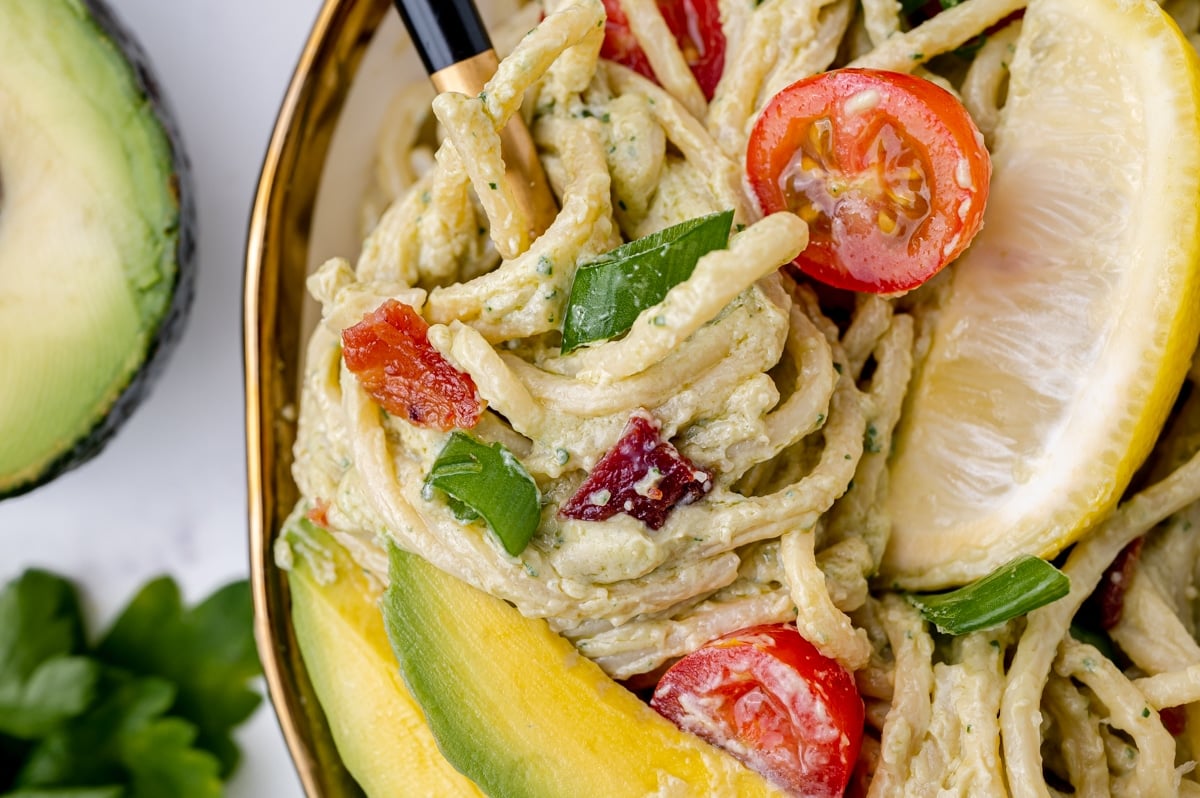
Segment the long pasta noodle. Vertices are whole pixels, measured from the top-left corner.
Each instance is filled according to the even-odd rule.
[[[723,634],[758,624],[791,623],[821,652],[853,673],[865,704],[866,734],[855,782],[867,796],[1200,795],[1192,763],[1200,753],[1200,564],[1200,363],[1194,363],[1175,421],[1145,473],[1146,483],[1073,547],[1062,566],[1072,585],[1068,596],[1021,619],[952,639],[929,626],[908,597],[877,580],[890,532],[888,462],[909,389],[928,349],[946,283],[941,277],[907,297],[830,298],[783,269],[809,242],[810,228],[797,213],[762,214],[746,190],[743,159],[757,112],[784,86],[839,65],[916,73],[958,94],[988,142],[1004,116],[1008,67],[1026,0],[964,0],[916,25],[898,0],[719,0],[727,64],[709,102],[657,4],[648,0],[506,0],[496,39],[502,65],[479,97],[403,88],[389,111],[362,216],[368,229],[356,261],[334,258],[309,277],[309,290],[323,308],[305,360],[294,472],[302,496],[365,569],[385,581],[388,540],[540,619],[616,680],[642,679]],[[520,555],[510,555],[481,522],[464,522],[448,502],[431,500],[425,481],[448,434],[383,412],[342,359],[342,332],[391,299],[411,307],[427,324],[429,346],[474,385],[482,414],[472,436],[505,446],[530,474],[542,498],[538,531]],[[727,246],[701,256],[691,273],[638,313],[628,332],[565,352],[560,345],[564,315],[577,269],[621,245],[681,222],[728,209],[735,223]],[[657,530],[624,513],[597,524],[557,513],[637,416],[652,418],[662,438],[712,480],[704,499],[676,506]],[[528,123],[560,209],[549,229],[537,236],[506,182],[499,131],[517,114]],[[1122,609],[1108,631],[1122,664],[1072,637],[1071,626],[1127,545],[1145,536],[1142,555],[1121,581]],[[607,5],[620,7],[658,80],[600,58]],[[1167,0],[1163,5],[1193,42],[1200,42],[1200,0]]]

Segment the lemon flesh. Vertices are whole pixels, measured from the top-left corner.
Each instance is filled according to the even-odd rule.
[[[1022,553],[1051,556],[1072,542],[1113,507],[1157,436],[1184,377],[1200,328],[1200,272],[1200,81],[1196,53],[1156,3],[1137,0],[1033,0],[1027,10],[1011,69],[1008,99],[993,153],[993,181],[983,230],[957,265],[946,304],[935,319],[930,351],[914,383],[892,463],[889,508],[895,527],[880,570],[888,582],[912,590],[967,583]]]

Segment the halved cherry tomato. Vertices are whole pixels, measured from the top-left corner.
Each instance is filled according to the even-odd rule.
[[[791,210],[809,223],[809,246],[794,260],[799,269],[816,279],[840,288],[877,293],[900,293],[922,284],[960,254],[980,229],[991,176],[990,159],[979,132],[964,107],[953,95],[928,81],[910,75],[875,70],[841,69],[806,78],[785,88],[770,101],[755,123],[748,145],[746,174],[764,213]]]
[[[373,312],[366,314],[361,322],[342,331],[343,358],[349,370],[356,376],[366,392],[390,414],[404,418],[417,425],[446,431],[473,427],[478,421],[482,409],[472,377],[453,367],[428,341],[428,323],[410,306],[389,298]]]
[[[700,87],[707,99],[711,99],[723,71],[726,42],[721,25],[717,0],[658,0],[657,4],[667,26],[675,38]],[[604,41],[600,53],[601,57],[617,62],[654,81],[655,75],[647,57],[631,30],[628,21],[617,0],[603,0],[607,16]]]
[[[681,728],[719,746],[796,797],[830,798],[844,794],[858,756],[864,724],[864,707],[852,675],[834,660],[823,656],[789,624],[755,626],[718,638],[680,660],[666,672],[656,689],[650,705]]]

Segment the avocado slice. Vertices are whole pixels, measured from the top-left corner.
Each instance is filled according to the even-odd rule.
[[[609,677],[540,619],[525,618],[513,607],[442,572],[418,556],[391,547],[389,585],[383,603],[385,624],[407,685],[421,707],[446,759],[493,797],[643,798],[648,795],[781,796],[782,792],[724,752],[674,726]]]
[[[383,798],[429,798],[471,798],[482,795],[470,781],[451,767],[441,755],[419,707],[407,692],[385,632],[379,605],[381,588],[372,584],[343,548],[327,533],[301,517],[290,521],[283,537],[291,564],[288,576],[293,626],[306,670],[324,713],[343,764],[368,796]]]
[[[185,156],[170,115],[155,90],[146,56],[100,0],[0,0],[0,498],[27,491],[96,454],[144,396],[182,328],[191,295],[194,215]]]

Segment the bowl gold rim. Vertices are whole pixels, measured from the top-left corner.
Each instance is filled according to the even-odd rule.
[[[364,794],[342,765],[299,654],[292,626],[286,575],[274,563],[275,536],[298,496],[290,472],[301,355],[300,324],[311,225],[321,174],[336,124],[353,78],[372,37],[390,6],[387,0],[325,0],[297,63],[268,144],[250,216],[247,240],[243,302],[243,344],[250,570],[255,616],[255,637],[269,695],[303,788],[310,798],[347,798]]]

